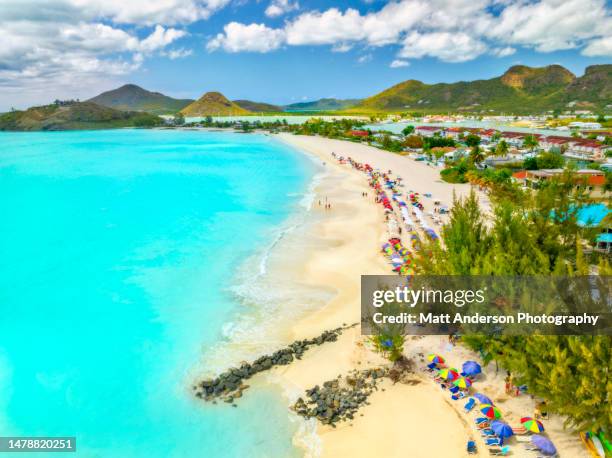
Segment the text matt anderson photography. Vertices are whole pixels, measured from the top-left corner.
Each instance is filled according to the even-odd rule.
[[[612,458],[612,2],[605,0],[4,0],[0,4],[0,457],[153,458],[457,458],[503,456],[518,458]]]

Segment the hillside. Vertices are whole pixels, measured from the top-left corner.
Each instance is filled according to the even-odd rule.
[[[127,84],[116,89],[102,93],[88,100],[99,105],[126,111],[143,111],[156,114],[171,114],[179,111],[194,101],[191,99],[175,99],[157,92],[148,91],[134,84]]]
[[[185,116],[193,117],[210,116],[245,115],[252,113],[229,100],[219,92],[207,92],[200,98],[181,110],[181,113]]]
[[[344,109],[352,107],[358,104],[362,100],[358,99],[344,99],[324,98],[314,101],[296,103],[284,106],[285,111],[331,111]]]
[[[605,104],[612,104],[612,63],[605,65],[595,65],[587,67],[584,75],[576,79],[567,87],[567,102],[576,102],[577,105],[590,106],[590,102],[598,100],[605,101]]]
[[[14,111],[0,115],[0,130],[17,131],[35,131],[42,130],[47,131],[64,130],[97,129],[124,127],[148,127],[161,124],[163,120],[155,115],[139,112],[125,112],[102,106],[89,102],[71,102],[62,104],[55,104],[30,108],[24,111]]]
[[[235,100],[232,102],[242,108],[254,113],[259,112],[282,112],[284,111],[283,107],[265,103],[259,102],[255,102],[247,100]]]
[[[413,79],[398,84],[376,95],[366,99],[353,110],[358,111],[475,111],[490,110],[523,113],[566,108],[573,105],[586,106],[596,109],[601,109],[612,102],[610,95],[610,65],[590,66],[583,77],[578,78],[562,66],[552,65],[547,67],[535,68],[524,66],[513,66],[501,76],[496,78],[466,82],[428,84]]]

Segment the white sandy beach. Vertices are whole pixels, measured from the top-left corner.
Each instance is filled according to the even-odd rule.
[[[331,289],[337,293],[326,306],[300,320],[292,328],[294,339],[316,336],[324,330],[360,320],[360,275],[365,274],[391,274],[390,267],[380,252],[380,247],[387,237],[382,207],[375,203],[364,174],[333,160],[331,153],[350,157],[383,170],[391,170],[405,180],[405,190],[432,194],[432,198],[450,206],[454,193],[459,196],[469,193],[469,185],[453,185],[442,182],[439,177],[439,170],[408,158],[361,144],[322,138],[279,134],[278,138],[317,157],[326,164],[327,174],[317,187],[315,201],[311,211],[324,213],[316,229],[316,236],[332,241],[325,250],[314,250],[307,257],[299,274],[313,285]],[[466,442],[471,438],[478,440],[479,456],[489,456],[473,424],[474,415],[463,412],[464,401],[452,401],[448,392],[440,389],[429,376],[419,370],[407,384],[392,384],[387,378],[379,390],[370,397],[370,404],[361,408],[353,421],[334,428],[318,424],[317,429],[319,443],[306,448],[306,456],[341,457],[466,457]],[[357,327],[347,331],[335,342],[311,349],[303,359],[285,367],[274,369],[271,379],[277,378],[292,393],[299,393],[356,368],[361,369],[386,364],[381,357],[370,350],[366,340]],[[534,401],[526,395],[510,399],[504,392],[504,371],[495,374],[495,365],[491,363],[475,386],[477,390],[491,397],[503,413],[503,419],[513,426],[520,426],[520,417],[533,415]],[[450,346],[444,336],[408,337],[404,354],[416,361],[419,369],[425,365],[422,355],[432,352],[441,353],[455,368],[468,359],[478,360],[477,355],[460,346]],[[547,434],[556,445],[562,457],[589,457],[576,432],[563,431],[561,419],[554,416],[545,422]],[[535,453],[526,451],[511,438],[512,456],[536,457]],[[332,205],[331,210],[325,210],[317,201],[327,199]],[[433,202],[424,201],[427,211]],[[482,202],[487,205],[486,197],[480,196]],[[370,192],[368,197],[363,197],[361,192]],[[304,445],[299,437],[295,442]]]

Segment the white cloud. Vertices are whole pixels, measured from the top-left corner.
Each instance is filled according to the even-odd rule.
[[[148,25],[153,25],[159,23],[168,25],[179,24],[186,24],[207,18],[216,11],[226,6],[230,0],[64,0],[59,3],[65,3],[78,9],[81,15],[92,17],[104,17],[116,23]],[[25,0],[30,2],[33,0]]]
[[[160,55],[167,57],[172,60],[184,58],[191,56],[193,53],[192,49],[178,48],[177,49],[173,49],[166,51],[164,51],[160,52]]]
[[[284,32],[281,30],[269,28],[263,24],[253,24],[247,25],[235,22],[231,22],[224,27],[224,32],[219,34],[207,43],[207,49],[211,51],[222,49],[228,52],[240,52],[244,51],[265,53],[278,48],[283,44],[284,38]]]
[[[365,36],[362,26],[362,17],[358,11],[354,9],[347,9],[344,13],[336,8],[332,8],[322,13],[318,12],[311,12],[302,14],[296,19],[285,26],[287,44],[292,45],[307,45],[334,44],[340,42],[363,40]]]
[[[285,44],[291,46],[314,45],[330,45],[333,52],[345,52],[357,45],[372,47],[401,44],[399,58],[418,58],[429,56],[448,62],[462,62],[473,59],[487,52],[496,57],[506,57],[515,53],[518,46],[532,48],[539,52],[549,52],[563,49],[582,48],[585,55],[607,55],[607,45],[612,27],[612,18],[605,0],[391,0],[378,9],[364,14],[354,8],[341,9],[334,7],[321,11],[307,11],[288,21],[281,28],[273,29],[263,24],[257,26],[266,28],[266,37],[273,36],[274,46],[262,46],[267,50],[274,50]],[[282,15],[291,0],[273,0],[266,12],[271,16]],[[250,49],[254,45],[242,44],[231,49]],[[217,45],[218,35],[211,46],[215,49],[221,47]]]
[[[592,57],[593,56],[597,56],[612,57],[612,36],[611,36],[591,41],[587,47],[582,51],[582,54]]]
[[[427,56],[435,57],[447,62],[462,62],[474,59],[486,51],[487,47],[484,43],[462,32],[453,33],[447,32],[435,32],[422,34],[418,32],[412,32],[407,36],[403,42],[403,47],[397,55],[402,58],[421,58]]]
[[[495,48],[491,50],[491,52],[494,56],[499,57],[506,57],[515,54],[516,50],[515,48],[511,47],[507,47],[499,48]]]
[[[63,97],[67,92],[71,98],[83,90],[91,92],[101,85],[108,87],[108,82],[119,76],[133,72],[142,65],[146,56],[157,53],[186,35],[185,30],[159,25],[154,27],[140,26],[136,29],[118,25],[92,13],[93,1],[81,10],[76,3],[66,0],[59,0],[50,5],[46,2],[27,0],[2,0],[3,4],[0,10],[0,29],[2,33],[2,45],[0,49],[0,110],[15,98],[26,104],[31,94],[38,94],[37,103],[43,103],[57,97]],[[118,6],[119,2],[110,1],[107,6]],[[125,1],[126,7],[131,8],[133,3]],[[151,2],[160,6],[161,2]]]
[[[348,43],[337,43],[339,44],[334,44],[332,48],[332,52],[337,52],[342,53],[350,51],[353,47],[353,45]]]
[[[366,63],[372,60],[372,54],[367,54],[360,56],[357,61],[357,62],[361,64]]]
[[[507,6],[501,14],[495,26],[489,30],[488,35],[503,42],[520,45],[533,48],[541,52],[549,52],[579,47],[587,40],[609,32],[612,28],[612,22],[604,0],[542,0],[534,3],[528,3],[518,2]]]
[[[393,60],[390,65],[390,68],[397,68],[408,67],[410,64],[410,62],[404,60],[396,59],[397,60]]]
[[[295,10],[299,9],[299,5],[298,1],[292,2],[289,0],[273,0],[266,9],[265,12],[266,16],[271,17],[277,17],[288,13]]]
[[[143,51],[151,52],[164,47],[170,44],[181,37],[185,36],[186,32],[171,28],[166,29],[158,24],[152,33],[145,39],[140,42],[139,48]]]

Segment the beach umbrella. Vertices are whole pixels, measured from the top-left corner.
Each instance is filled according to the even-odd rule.
[[[512,429],[508,424],[501,421],[495,420],[490,423],[490,427],[497,436],[501,438],[506,438],[512,436],[514,433]]]
[[[480,411],[487,417],[491,419],[501,418],[501,412],[497,408],[492,405],[488,404],[482,404],[480,407]]]
[[[462,366],[463,372],[468,375],[475,375],[481,373],[481,367],[477,362],[473,361],[466,361]]]
[[[539,435],[532,435],[531,441],[543,454],[548,455],[554,455],[557,451],[553,443],[547,438],[543,436]]]
[[[475,392],[474,397],[478,399],[481,404],[488,404],[492,405],[494,404],[491,400],[491,399],[484,395],[480,393],[476,393]]]
[[[468,379],[464,377],[460,377],[453,382],[454,385],[460,388],[467,388],[471,386],[472,384],[472,382]]]
[[[544,431],[544,429],[543,424],[539,421],[530,417],[523,417],[520,421],[527,430],[533,432],[538,433]]]
[[[438,364],[442,364],[444,363],[444,359],[439,355],[435,354],[429,354],[427,357],[427,359],[431,362]]]
[[[457,369],[453,368],[444,368],[446,369],[441,369],[439,372],[440,377],[446,380],[455,380],[460,377],[459,376]]]

